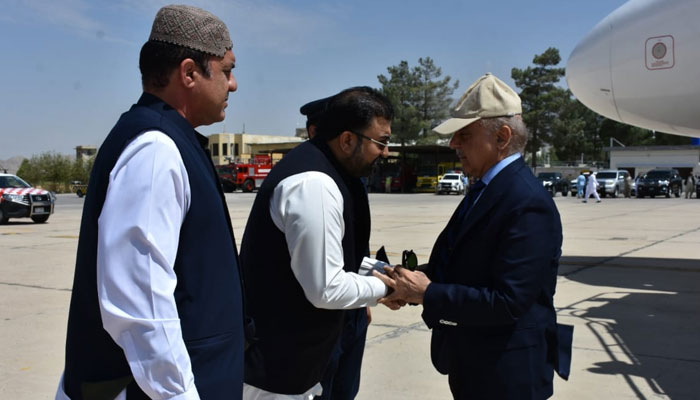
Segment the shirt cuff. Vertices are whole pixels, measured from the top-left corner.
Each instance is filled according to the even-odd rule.
[[[384,297],[388,294],[388,288],[379,278],[372,276],[367,277],[369,282],[373,298],[367,302],[367,306],[375,306],[378,304],[378,300]]]
[[[200,400],[200,396],[198,394],[196,387],[193,386],[191,389],[186,391],[186,392],[176,395],[172,397],[168,398],[168,400]]]
[[[382,274],[386,274],[386,271],[384,270],[384,266],[389,266],[389,264],[379,260],[367,257],[363,257],[358,273],[359,275],[368,276],[373,276],[371,271],[375,270]]]

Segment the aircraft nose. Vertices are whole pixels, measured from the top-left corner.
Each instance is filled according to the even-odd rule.
[[[620,119],[615,103],[611,72],[611,46],[613,25],[610,18],[606,18],[597,25],[577,46],[570,55],[566,68],[566,78],[568,86],[578,100],[589,108],[602,115],[616,120]]]

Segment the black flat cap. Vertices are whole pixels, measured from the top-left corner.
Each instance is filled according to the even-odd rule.
[[[321,116],[326,109],[329,102],[333,96],[328,97],[312,101],[303,105],[300,109],[300,113],[306,116],[309,123],[314,124],[318,123]]]

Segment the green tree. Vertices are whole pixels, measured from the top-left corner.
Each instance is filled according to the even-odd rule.
[[[691,144],[691,138],[683,136],[663,133],[633,126],[611,120],[605,120],[601,126],[600,135],[606,146],[608,146],[611,138],[613,138],[628,146],[650,146],[673,145],[687,145]]]
[[[72,168],[72,162],[67,156],[52,152],[47,152],[40,155],[40,165],[43,177],[47,181],[50,188],[55,191],[60,191],[63,186],[69,182]]]
[[[401,61],[399,65],[387,67],[389,77],[379,74],[378,79],[382,87],[382,92],[389,98],[393,105],[395,114],[392,123],[392,130],[394,135],[398,138],[403,145],[406,140],[413,140],[417,138],[420,131],[419,112],[415,106],[417,94],[418,78],[410,68],[407,61]]]
[[[561,107],[564,98],[570,97],[567,91],[556,85],[565,74],[564,68],[555,68],[561,61],[558,49],[550,47],[543,53],[533,58],[534,67],[529,67],[525,69],[513,68],[510,74],[517,87],[521,89],[520,95],[523,108],[523,118],[530,131],[530,139],[526,149],[531,155],[532,166],[535,167],[537,163],[536,152],[546,143],[550,143],[552,139],[552,123],[558,115],[558,107]]]
[[[552,121],[551,130],[551,141],[557,160],[573,161],[581,158],[597,160],[601,159],[603,142],[599,135],[600,126],[605,119],[601,116],[586,107],[576,99],[571,97],[571,92],[567,90],[567,95],[560,98],[556,105],[559,116]]]
[[[402,145],[408,141],[433,142],[438,138],[432,133],[432,128],[449,116],[449,106],[453,102],[452,95],[459,85],[458,80],[451,84],[451,76],[442,77],[442,69],[436,66],[434,62],[430,57],[418,59],[418,65],[411,68],[407,61],[401,61],[398,65],[387,67],[388,76],[379,75],[378,79],[382,87],[382,92],[391,100],[395,110],[395,115],[392,125],[392,132],[398,138]]]
[[[73,163],[71,170],[71,175],[70,180],[74,181],[78,181],[86,183],[90,177],[90,172],[92,169],[92,165],[94,161],[92,157],[86,160],[83,159],[83,157],[77,157]]]
[[[40,176],[35,164],[29,159],[25,158],[22,162],[17,172],[18,176],[26,181],[33,182],[37,181]]]

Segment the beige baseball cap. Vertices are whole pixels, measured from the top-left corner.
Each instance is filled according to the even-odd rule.
[[[521,101],[517,93],[505,83],[490,73],[486,73],[470,86],[451,112],[452,118],[445,121],[433,129],[437,134],[449,135],[483,118],[489,118],[518,115],[522,113]]]

